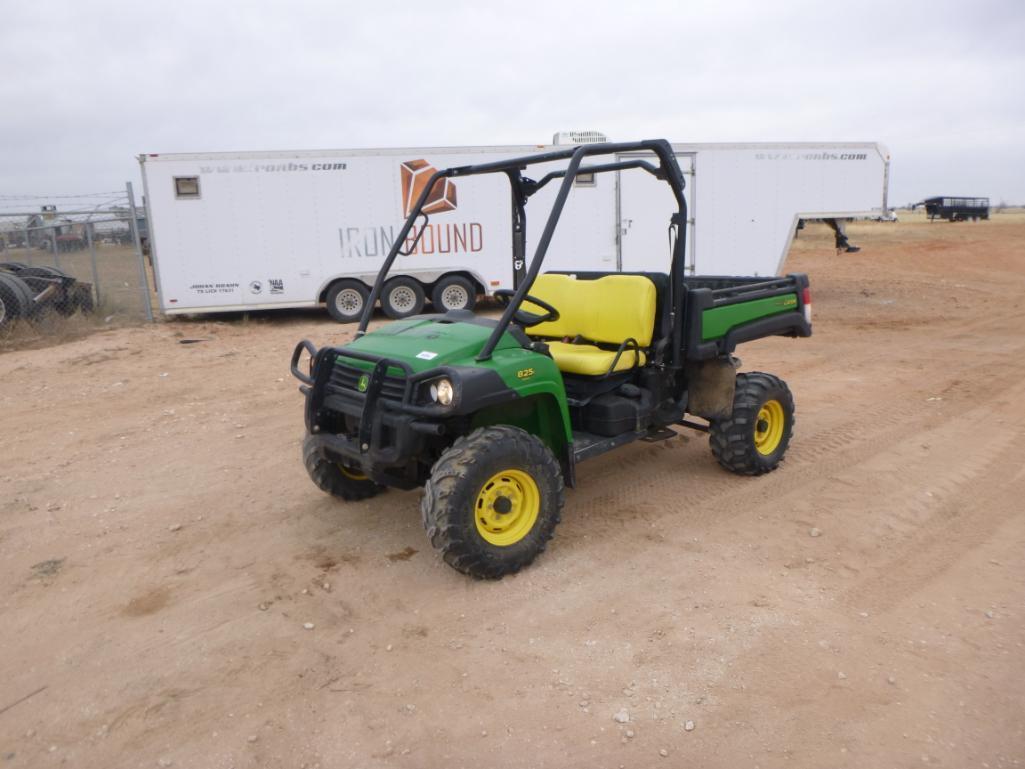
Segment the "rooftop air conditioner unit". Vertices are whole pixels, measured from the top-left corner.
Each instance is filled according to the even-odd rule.
[[[561,131],[554,134],[553,139],[553,145],[564,145],[602,143],[608,142],[607,136],[599,131],[589,130],[585,131]]]

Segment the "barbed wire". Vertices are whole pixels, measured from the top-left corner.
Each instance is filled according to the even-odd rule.
[[[114,191],[85,193],[77,194],[47,194],[43,195],[35,194],[0,194],[0,200],[6,201],[11,200],[38,200],[61,199],[75,199],[118,196],[121,198],[128,198],[124,190],[116,190]]]

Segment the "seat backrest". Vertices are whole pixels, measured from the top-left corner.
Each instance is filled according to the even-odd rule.
[[[540,324],[529,329],[530,335],[551,338],[559,338],[580,336],[596,342],[618,345],[628,338],[634,338],[641,348],[651,344],[656,312],[656,289],[654,283],[645,276],[613,274],[595,279],[579,280],[570,275],[549,273],[538,277],[529,292],[553,306],[560,312],[560,320]],[[544,312],[539,308],[524,301],[524,309],[530,312]]]

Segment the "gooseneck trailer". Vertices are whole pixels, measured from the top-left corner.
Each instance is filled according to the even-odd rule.
[[[927,198],[918,205],[924,205],[930,221],[939,218],[953,222],[970,220],[975,221],[979,219],[989,220],[990,206],[989,199],[985,197],[940,197]]]
[[[776,469],[786,452],[794,424],[794,400],[785,382],[765,372],[737,373],[736,345],[770,335],[810,336],[811,306],[807,276],[699,277],[687,276],[688,210],[685,179],[672,146],[662,139],[637,142],[587,145],[433,171],[425,181],[375,279],[354,341],[344,346],[317,348],[305,339],[294,349],[291,366],[306,400],[303,460],[313,481],[323,490],[348,501],[372,497],[387,488],[425,488],[420,512],[430,540],[452,567],[476,577],[498,578],[530,563],[545,547],[561,517],[565,485],[575,486],[578,463],[636,441],[672,438],[676,425],[709,432],[712,454],[725,469],[755,476]],[[430,225],[429,205],[450,182],[480,176],[505,182],[513,225],[512,260],[524,265],[517,286],[493,292],[503,308],[500,318],[484,317],[463,308],[411,317],[369,331],[373,302],[388,285],[391,270]],[[660,184],[670,214],[658,229],[673,242],[668,264],[651,271],[585,270],[542,272],[578,191],[575,180],[614,173],[643,174]],[[555,182],[549,213],[532,250],[528,248],[526,204]],[[584,160],[605,155],[611,159],[585,165]]]

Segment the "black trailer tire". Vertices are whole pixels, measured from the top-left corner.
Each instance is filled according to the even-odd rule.
[[[20,302],[11,289],[0,281],[0,330],[13,323],[20,315]]]
[[[425,486],[421,509],[424,526],[433,547],[441,552],[446,563],[461,572],[480,579],[498,579],[526,567],[544,550],[560,520],[564,499],[564,486],[560,466],[554,455],[541,440],[520,428],[503,425],[478,429],[456,440],[438,459]]]
[[[778,377],[760,372],[737,374],[733,409],[729,418],[710,421],[710,445],[713,454],[723,468],[742,475],[760,475],[774,470],[783,459],[791,439],[795,418],[795,410],[793,397],[786,383]]]
[[[390,280],[384,285],[380,300],[383,311],[390,319],[401,319],[421,313],[425,303],[425,294],[422,285],[414,279],[400,276]]]
[[[317,487],[323,491],[346,501],[356,501],[370,498],[383,491],[384,487],[372,481],[360,472],[329,461],[318,450],[312,436],[306,435],[303,446],[303,459],[307,472]]]
[[[359,321],[362,315],[369,297],[370,291],[361,281],[350,279],[343,279],[332,284],[326,295],[326,304],[329,315],[335,320],[341,323],[350,323]]]
[[[0,273],[0,300],[3,304],[3,315],[0,319],[0,327],[6,327],[13,323],[19,318],[28,316],[32,309],[34,295],[28,285],[11,273]]]
[[[436,283],[432,291],[432,303],[437,312],[447,312],[453,310],[473,310],[476,304],[477,296],[477,287],[468,279],[459,275],[449,275],[444,277]]]
[[[21,269],[18,274],[21,278],[31,277],[56,278],[73,279],[68,273],[56,267],[40,266],[29,266]]]

